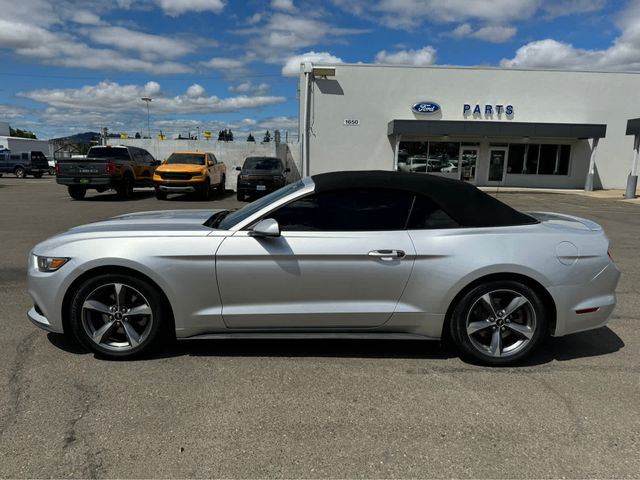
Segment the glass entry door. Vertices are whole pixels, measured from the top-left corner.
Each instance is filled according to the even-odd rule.
[[[464,181],[475,183],[476,171],[476,165],[479,153],[479,148],[472,146],[466,146],[462,145],[460,149],[460,179]]]
[[[502,182],[504,179],[506,169],[507,157],[507,148],[501,147],[491,147],[489,151],[489,166],[488,181],[493,182]]]

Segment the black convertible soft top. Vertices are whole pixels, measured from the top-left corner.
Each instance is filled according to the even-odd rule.
[[[369,188],[403,190],[428,197],[463,227],[484,227],[522,225],[538,223],[536,219],[514,209],[466,182],[427,174],[387,171],[344,171],[320,174],[312,176],[316,192],[361,188]]]

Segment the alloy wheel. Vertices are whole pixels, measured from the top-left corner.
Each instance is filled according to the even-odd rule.
[[[537,323],[535,310],[530,300],[521,293],[507,289],[491,290],[477,298],[468,311],[466,318],[466,334],[474,348],[481,353],[494,357],[503,358],[512,356],[523,350],[531,342],[536,330]]]
[[[100,286],[92,291],[85,299],[82,305],[82,325],[89,338],[98,345],[108,350],[122,352],[131,350],[137,347],[146,340],[151,331],[154,319],[150,303],[138,290],[131,286],[123,283],[109,283]]]

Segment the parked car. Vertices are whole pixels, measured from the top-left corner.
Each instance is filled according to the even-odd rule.
[[[273,157],[247,157],[242,167],[235,167],[239,172],[237,184],[237,200],[244,201],[247,197],[252,198],[272,192],[284,186],[287,182],[287,175],[290,171],[279,158]]]
[[[45,155],[39,151],[33,151],[16,153],[9,150],[4,150],[0,152],[0,176],[6,173],[14,174],[18,178],[23,178],[28,175],[32,175],[36,178],[40,178],[49,171],[48,161]]]
[[[218,161],[213,153],[205,152],[175,152],[156,169],[153,179],[157,199],[165,200],[168,193],[198,193],[204,200],[208,199],[212,187],[220,194],[224,194],[226,181],[226,167],[224,163]]]
[[[66,185],[70,196],[77,200],[83,199],[88,189],[95,189],[100,193],[111,189],[115,189],[119,197],[124,199],[132,197],[134,187],[149,187],[153,186],[152,176],[157,166],[161,162],[155,160],[151,154],[144,149],[128,146],[94,146],[89,149],[86,158],[59,159],[56,166],[57,170],[56,180],[58,184]]]
[[[72,229],[35,246],[30,255],[27,286],[34,303],[27,316],[42,329],[74,336],[85,347],[106,356],[127,357],[147,351],[169,334],[182,338],[336,338],[452,339],[464,357],[491,365],[511,364],[525,358],[550,334],[557,337],[606,325],[616,304],[615,290],[620,274],[608,252],[608,240],[602,228],[591,220],[553,213],[521,213],[465,182],[435,176],[396,172],[355,172],[324,173],[292,183],[234,212],[226,210],[185,210],[133,213]]]

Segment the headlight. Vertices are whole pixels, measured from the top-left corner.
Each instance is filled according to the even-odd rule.
[[[37,262],[37,267],[39,271],[44,272],[53,272],[57,270],[71,259],[64,257],[52,257],[36,256]]]

